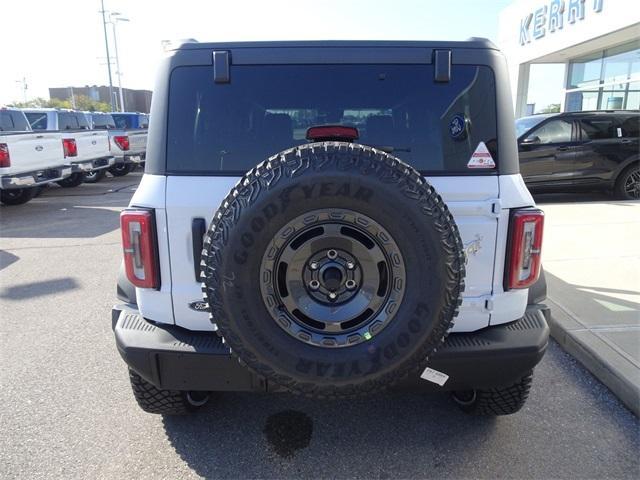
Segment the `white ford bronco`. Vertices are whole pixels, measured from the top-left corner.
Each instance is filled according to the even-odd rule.
[[[543,217],[520,177],[510,91],[504,58],[488,40],[474,39],[463,42],[339,42],[185,43],[174,50],[162,63],[153,99],[145,173],[129,207],[120,214],[124,259],[118,284],[119,305],[113,308],[112,321],[117,347],[128,368],[135,399],[146,412],[177,415],[199,409],[215,391],[286,391],[318,398],[345,398],[395,388],[451,391],[454,401],[467,412],[492,415],[512,414],[522,407],[530,390],[533,370],[545,352],[549,337],[544,300],[546,289],[540,270]]]

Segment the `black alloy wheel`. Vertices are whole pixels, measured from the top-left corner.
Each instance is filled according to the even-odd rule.
[[[276,235],[274,245],[264,255],[261,267],[261,293],[273,320],[288,333],[299,340],[323,348],[345,347],[368,341],[385,327],[403,298],[406,280],[404,260],[394,239],[382,226],[368,216],[345,209],[328,209],[313,211],[298,217],[286,224]]]

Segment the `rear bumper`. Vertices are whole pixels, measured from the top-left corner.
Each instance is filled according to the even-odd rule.
[[[119,353],[127,364],[147,381],[162,389],[222,391],[261,391],[280,390],[277,386],[270,384],[239,364],[215,332],[196,332],[170,325],[153,324],[141,316],[134,305],[118,305],[112,311],[112,324]],[[520,379],[537,365],[545,353],[549,337],[549,330],[546,319],[549,310],[543,305],[533,305],[528,308],[524,317],[512,323],[491,327],[472,333],[451,333],[444,344],[432,357],[426,366],[447,374],[449,378],[443,387],[421,379],[416,375],[399,384],[399,388],[427,390],[460,390],[476,388],[489,388],[508,385]]]
[[[69,176],[73,173],[73,167],[69,165],[14,174],[4,175],[0,176],[0,187],[3,189],[24,188],[37,186],[61,180]]]
[[[109,168],[115,164],[115,157],[111,156],[78,162],[73,162],[71,165],[74,173],[81,172],[85,173]]]
[[[140,153],[136,153],[126,154],[115,158],[115,163],[128,163],[139,164],[146,161],[146,152],[142,152]]]

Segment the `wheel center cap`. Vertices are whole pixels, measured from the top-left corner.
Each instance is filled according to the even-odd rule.
[[[342,285],[344,277],[341,267],[334,263],[326,265],[324,269],[321,273],[322,283],[328,290],[335,291]]]

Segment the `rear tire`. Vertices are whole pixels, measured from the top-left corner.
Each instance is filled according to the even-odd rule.
[[[133,165],[129,163],[121,163],[113,166],[109,168],[109,172],[115,177],[119,177],[124,176],[131,172],[133,168]]]
[[[38,192],[37,186],[32,188],[6,189],[0,190],[0,200],[2,204],[9,205],[18,205],[26,203],[35,197]]]
[[[84,179],[84,183],[97,183],[101,181],[106,175],[106,169],[101,169],[103,170],[98,170],[92,171],[86,174]]]
[[[208,403],[209,399],[209,392],[194,392],[171,390],[165,390],[159,389],[146,381],[131,369],[129,369],[129,376],[132,389],[136,401],[142,410],[148,413],[167,415],[186,415],[196,411]]]
[[[614,189],[615,196],[620,199],[627,200],[636,200],[640,199],[640,166],[638,162],[636,162],[628,167],[621,173],[616,181]]]
[[[533,376],[533,372],[530,372],[517,382],[506,387],[502,387],[483,390],[481,389],[465,391],[453,392],[452,396],[455,403],[465,412],[474,415],[495,416],[512,414],[518,412],[524,405],[528,397],[530,390]]]
[[[62,180],[55,182],[59,185],[64,188],[73,188],[78,186],[83,183],[86,174],[79,172],[72,174],[68,177]]]

